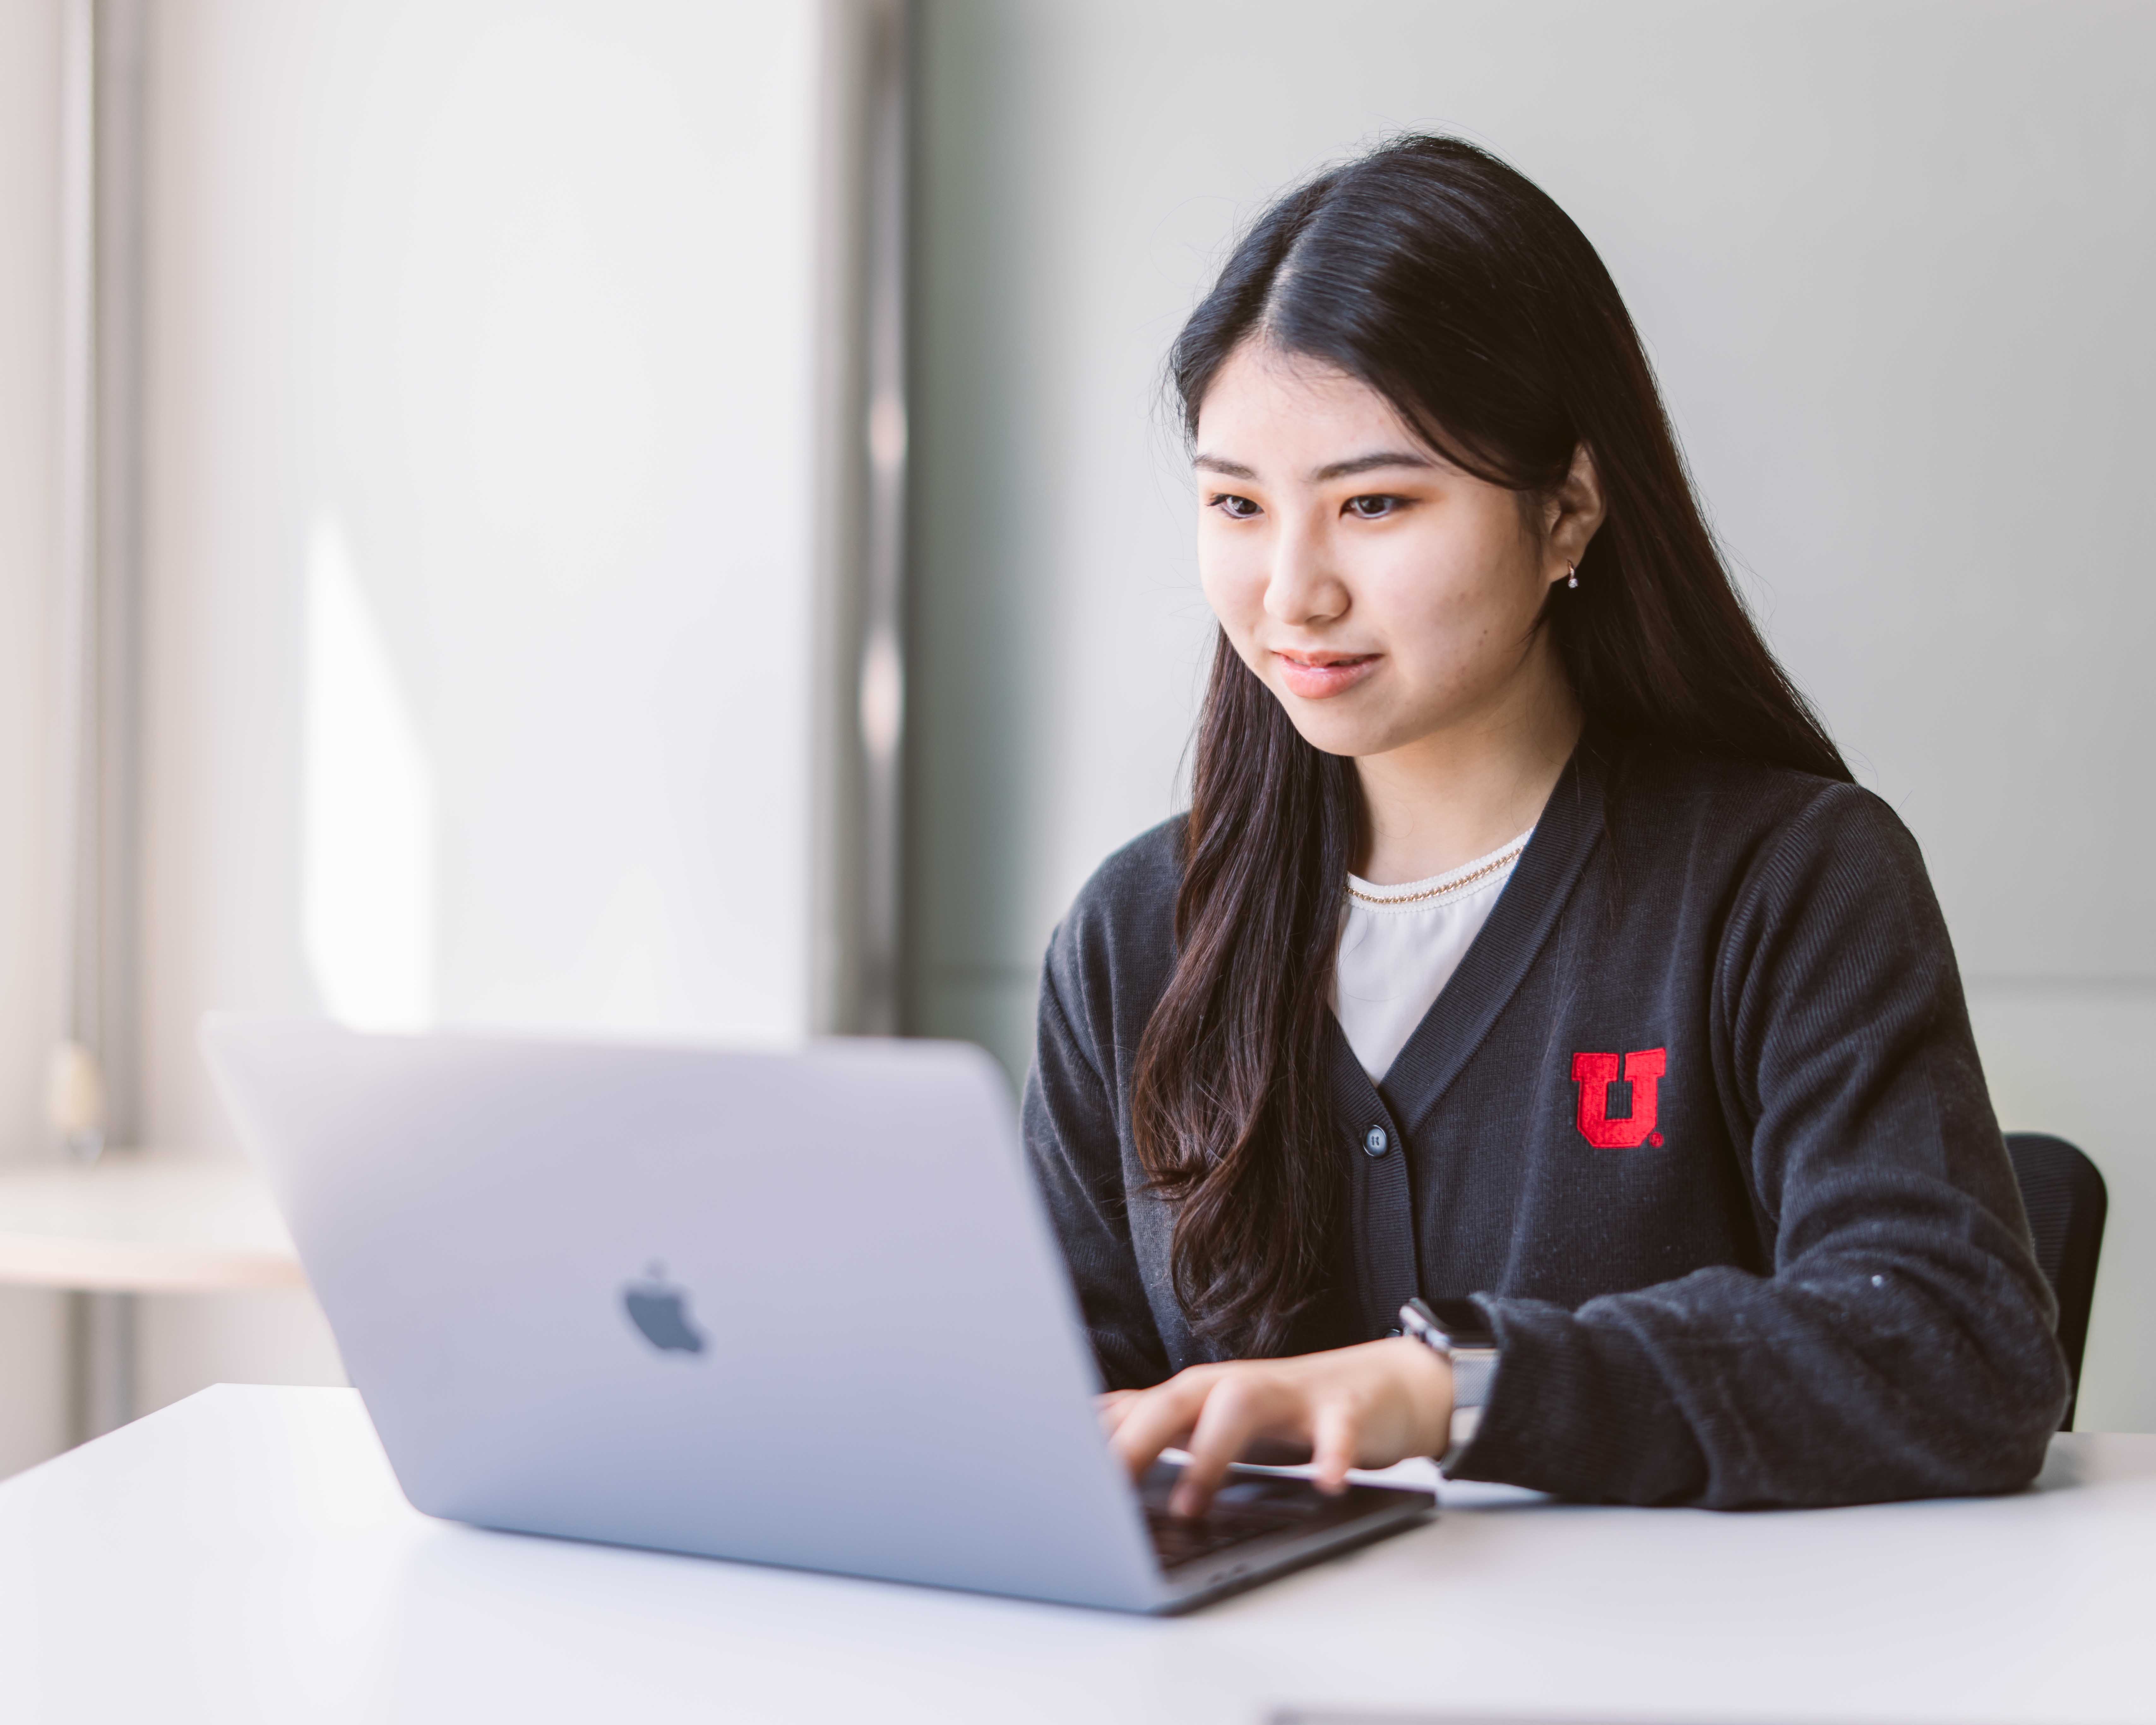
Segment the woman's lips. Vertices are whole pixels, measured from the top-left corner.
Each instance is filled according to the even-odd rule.
[[[1277,650],[1274,655],[1281,679],[1290,691],[1304,699],[1321,700],[1341,694],[1365,680],[1375,670],[1379,656],[1373,654],[1297,654]]]

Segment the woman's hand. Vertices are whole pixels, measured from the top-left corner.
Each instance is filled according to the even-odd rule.
[[[1452,1399],[1451,1368],[1439,1353],[1419,1342],[1402,1337],[1290,1358],[1248,1360],[1194,1366],[1149,1390],[1111,1392],[1099,1398],[1098,1410],[1113,1449],[1137,1479],[1168,1447],[1180,1447],[1191,1455],[1170,1501],[1173,1512],[1190,1517],[1204,1513],[1229,1466],[1256,1443],[1287,1445],[1315,1461],[1315,1482],[1328,1493],[1342,1491],[1350,1467],[1383,1467],[1413,1455],[1440,1455],[1449,1444]]]

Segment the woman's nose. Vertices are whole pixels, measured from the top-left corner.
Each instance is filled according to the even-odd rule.
[[[1334,571],[1325,536],[1312,524],[1295,524],[1280,536],[1266,583],[1265,609],[1276,622],[1297,626],[1332,620],[1347,609],[1347,591]]]

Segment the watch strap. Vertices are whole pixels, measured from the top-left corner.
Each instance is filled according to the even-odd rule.
[[[1399,1312],[1401,1332],[1444,1355],[1450,1367],[1453,1394],[1448,1446],[1438,1461],[1443,1471],[1474,1440],[1490,1394],[1500,1353],[1487,1333],[1476,1335],[1471,1342],[1455,1337],[1428,1304],[1418,1297],[1407,1301]]]
[[[1440,1471],[1448,1472],[1456,1459],[1473,1441],[1481,1422],[1484,1409],[1479,1405],[1455,1408],[1450,1422],[1449,1445],[1444,1455],[1436,1460]]]

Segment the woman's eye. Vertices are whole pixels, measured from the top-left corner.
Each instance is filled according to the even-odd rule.
[[[1209,506],[1218,509],[1233,519],[1245,520],[1254,517],[1260,512],[1257,505],[1250,499],[1231,494],[1215,494],[1209,501]]]
[[[1348,512],[1359,519],[1368,520],[1382,519],[1396,511],[1403,501],[1399,497],[1383,494],[1371,494],[1351,497],[1345,506]]]

